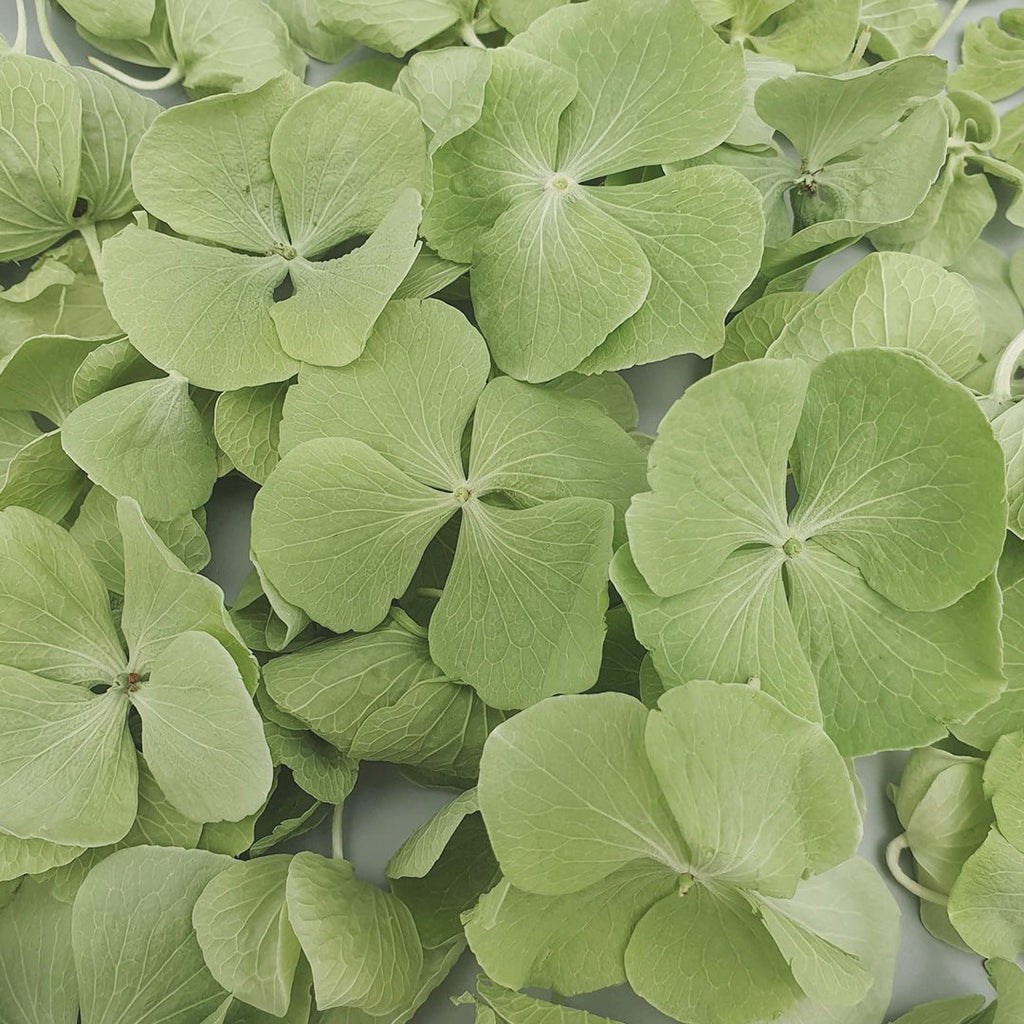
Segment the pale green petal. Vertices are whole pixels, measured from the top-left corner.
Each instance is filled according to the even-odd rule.
[[[215,6],[204,0],[164,0],[167,22],[178,63],[184,73],[184,86],[193,97],[228,91],[238,91],[255,88],[283,71],[303,78],[307,62],[303,52],[290,40],[286,25],[276,13],[265,5],[254,5],[248,0],[219,0]]]
[[[998,696],[1003,686],[998,630],[999,596],[994,581],[987,581],[951,607],[933,612],[903,612],[869,588],[857,570],[815,544],[787,565],[794,624],[816,677],[826,729],[846,756],[856,756],[880,750],[924,745],[942,737],[950,726],[963,722]]]
[[[60,0],[60,4],[80,27],[96,35],[116,39],[142,38],[147,34],[154,16],[156,0]]]
[[[335,260],[312,262],[297,258],[289,263],[289,273],[295,294],[272,306],[271,313],[284,349],[288,354],[304,363],[323,366],[342,366],[353,361],[361,354],[376,321],[411,267],[421,246],[416,237],[422,211],[418,193],[408,190],[401,193],[379,226],[359,248]]]
[[[688,854],[660,790],[657,777],[644,752],[643,739],[648,715],[643,705],[623,694],[606,694],[552,698],[509,719],[491,734],[483,754],[478,792],[481,809],[501,868],[512,884],[538,895],[576,893],[635,861],[655,861],[678,873],[684,872]]]
[[[619,373],[609,371],[597,374],[567,373],[546,383],[544,387],[556,392],[569,395],[587,402],[599,409],[626,431],[633,432],[638,429],[639,413],[631,387]]]
[[[394,91],[416,104],[421,119],[431,134],[427,152],[433,154],[441,145],[466,131],[478,120],[483,106],[484,92],[491,70],[490,51],[471,47],[448,47],[415,54],[399,74]]]
[[[22,839],[6,832],[0,832],[0,882],[8,882],[19,879],[24,875],[36,875],[70,863],[85,853],[85,847],[62,845],[35,838]]]
[[[322,1010],[337,1006],[354,1006],[379,1016],[397,1008],[413,995],[424,960],[415,925],[408,909],[397,898],[353,877],[351,865],[344,861],[328,860],[306,851],[293,857],[287,880],[288,916],[312,968],[317,1007]]]
[[[756,679],[764,690],[796,714],[812,721],[822,721],[815,679],[793,625],[780,568],[784,557],[774,548],[739,550],[725,560],[716,579],[670,598],[660,598],[651,591],[624,548],[617,553],[612,563],[612,581],[630,610],[638,638],[653,652],[653,661],[661,680],[671,686],[706,677],[736,684]]]
[[[399,56],[419,46],[463,19],[472,20],[475,5],[467,0],[376,0],[372,5],[358,0],[332,0],[331,4],[322,6],[321,17],[330,30],[351,36],[365,46]]]
[[[366,443],[416,480],[438,488],[453,488],[463,481],[462,437],[491,367],[486,346],[480,335],[458,311],[437,301],[402,300],[390,303],[377,321],[362,356],[349,366],[338,368],[304,367],[286,401],[281,428],[281,449],[285,452],[312,438],[345,437]]]
[[[297,371],[297,363],[282,351],[271,315],[273,292],[287,274],[287,262],[280,257],[256,258],[130,226],[104,245],[105,293],[114,316],[129,333],[136,348],[153,363],[170,372],[178,371],[193,384],[215,390],[228,390],[286,379]]]
[[[945,84],[946,73],[945,62],[933,56],[915,56],[830,78],[822,75],[800,74],[784,79],[771,80],[758,90],[756,105],[758,114],[791,142],[811,169],[825,166],[836,157],[873,141],[911,108],[940,92]]]
[[[569,1],[570,0],[490,0],[490,12],[493,18],[509,31],[514,34],[522,32],[535,20],[549,11]]]
[[[115,499],[100,487],[93,487],[88,492],[69,531],[93,565],[107,589],[120,594],[124,593],[124,545],[118,524]],[[151,522],[151,526],[166,546],[194,572],[198,572],[206,566],[211,556],[210,547],[202,526],[191,513],[166,522]]]
[[[587,190],[592,202],[632,233],[649,261],[652,275],[651,286],[643,306],[612,333],[579,367],[586,373],[657,361],[687,350],[708,356],[723,345],[725,317],[757,272],[763,236],[758,193],[737,171],[703,165],[637,185]]]
[[[63,450],[59,430],[38,435],[18,450],[7,463],[0,493],[0,509],[19,506],[55,522],[61,521],[74,506],[89,485],[85,475]]]
[[[832,73],[847,66],[860,30],[860,4],[851,0],[798,0],[788,5],[751,37],[750,43],[761,53],[792,64],[802,71]]]
[[[623,956],[637,922],[656,901],[677,891],[679,877],[665,865],[637,860],[573,894],[550,896],[529,893],[500,882],[465,918],[466,934],[474,954],[488,976],[511,988],[548,988],[568,995],[591,991],[626,982]]]
[[[626,517],[633,558],[656,593],[666,597],[711,581],[731,552],[750,544],[781,546],[787,539],[785,484],[788,453],[796,433],[808,384],[807,368],[792,360],[778,363],[759,361],[738,365],[697,382],[663,419],[649,457],[648,481],[652,491],[636,495]]]
[[[961,54],[961,63],[951,78],[950,84],[953,88],[976,93],[990,100],[997,100],[1011,95],[1024,86],[1024,41],[1019,8],[1002,10],[998,21],[991,17],[982,18],[978,23],[965,25]]]
[[[139,800],[137,816],[133,826],[118,847],[146,845],[159,846],[174,846],[190,849],[196,848],[201,837],[203,826],[184,815],[169,802],[140,753],[138,757],[139,783]]]
[[[270,162],[281,193],[291,243],[302,257],[312,258],[355,235],[368,234],[376,229],[400,195],[407,189],[428,194],[425,137],[414,106],[407,99],[364,84],[329,83],[299,99],[280,119],[270,143]],[[318,168],[315,176],[308,173],[311,167]]]
[[[593,190],[585,190],[563,176],[510,206],[481,240],[470,277],[474,309],[497,366],[512,376],[534,382],[548,380],[579,365],[612,331],[639,310],[651,287],[652,267],[634,235],[592,200]]]
[[[82,404],[108,391],[131,383],[159,378],[162,372],[146,360],[132,345],[124,335],[105,342],[87,355],[74,375],[72,388],[75,405]]]
[[[27,879],[20,884],[14,899],[0,911],[0,1018],[13,1024],[76,1024],[78,1017],[78,988],[70,941],[71,907],[55,899],[48,887]]]
[[[121,840],[135,819],[137,775],[134,749],[126,725],[127,709],[123,693],[116,687],[101,695],[9,668],[0,669],[0,721],[4,722],[0,758],[0,827],[21,838],[33,837],[70,845],[101,846]]]
[[[780,897],[791,897],[800,878],[827,870],[854,854],[862,828],[852,783],[842,757],[818,725],[802,720],[753,686],[692,682],[668,689],[647,722],[646,751],[688,849],[694,874]]]
[[[276,855],[234,864],[213,878],[197,898],[192,914],[192,922],[208,968],[219,983],[239,999],[266,1012],[281,1017],[287,1012],[291,999],[292,985],[300,955],[299,944],[289,923],[285,903],[285,887],[291,858],[286,855]]]
[[[247,93],[216,96],[169,109],[162,113],[139,146],[133,164],[133,181],[140,203],[180,234],[219,243],[260,256],[288,243],[281,199],[270,164],[270,139],[282,115],[304,93],[300,83],[291,76],[282,75]]]
[[[625,955],[626,973],[633,990],[657,1008],[679,1020],[699,1021],[703,1024],[744,1024],[760,1014],[774,1020],[796,1003],[803,993],[770,934],[741,894],[728,887],[709,888],[696,883],[683,895],[669,895],[653,906],[636,927]]]
[[[193,931],[191,918],[194,902],[211,879],[232,863],[228,858],[204,851],[149,847],[138,847],[115,853],[94,868],[77,893],[72,915],[72,939],[79,982],[83,1024],[176,1024],[184,1020],[200,1021],[223,1001],[225,993],[209,973]],[[124,972],[123,950],[132,950],[131,971]]]
[[[715,355],[713,365],[715,372],[739,363],[762,358],[803,307],[815,301],[817,295],[806,292],[773,292],[762,297],[747,306],[732,318],[726,327],[724,345]]]
[[[111,684],[124,669],[125,659],[111,619],[107,590],[75,542],[60,527],[25,509],[11,508],[0,512],[0,662],[68,683]]]
[[[323,28],[320,23],[323,16],[320,0],[268,0],[269,4],[285,22],[293,40],[315,59],[328,63],[336,63],[354,48],[356,41]]]
[[[433,154],[433,196],[424,214],[423,229],[427,241],[442,257],[459,262],[471,262],[480,235],[492,226],[514,201],[536,201],[557,168],[559,116],[576,94],[577,83],[572,75],[543,60],[507,47],[492,51],[491,68],[480,116],[472,127],[440,148]]]
[[[959,275],[950,273],[927,259],[898,253],[870,253],[792,315],[770,350],[771,357],[793,357],[816,363],[832,352],[850,348],[886,347],[910,349],[925,355],[950,377],[959,378],[972,368],[978,357],[982,309],[971,285]]]
[[[509,510],[474,499],[465,506],[458,547],[451,573],[430,624],[431,655],[449,677],[461,679],[473,686],[487,704],[500,709],[522,708],[554,693],[579,693],[595,684],[599,670],[608,596],[607,584],[613,529],[613,509],[608,503],[590,498],[566,498],[527,508]]]
[[[132,159],[139,141],[161,109],[156,102],[116,82],[108,76],[89,69],[73,67],[68,69],[74,77],[82,100],[82,152],[78,197],[87,203],[85,218],[89,223],[114,219],[125,215],[138,205],[133,191]]]
[[[710,150],[727,137],[739,117],[743,103],[743,62],[739,48],[728,46],[704,23],[691,5],[665,0],[635,0],[626,7],[614,0],[598,0],[586,7],[570,5],[556,9],[515,39],[511,46],[531,52],[575,76],[580,90],[562,118],[558,169],[579,182],[617,171],[693,157]],[[607,88],[610,81],[620,83],[618,88]]]
[[[409,836],[388,862],[386,875],[391,879],[408,877],[423,878],[435,866],[450,841],[467,817],[479,812],[479,802],[475,789],[470,789],[455,798]]]
[[[426,299],[446,289],[464,275],[469,268],[467,265],[446,260],[427,248],[422,248],[406,277],[395,292],[394,299]]]
[[[743,49],[745,76],[745,100],[740,119],[726,141],[727,145],[739,147],[767,147],[773,145],[774,130],[759,117],[754,106],[755,93],[763,83],[773,78],[789,76],[795,72],[793,64],[786,61],[763,55],[752,49]],[[806,0],[801,6],[807,6]]]
[[[177,809],[197,821],[239,820],[261,808],[271,789],[273,768],[259,717],[231,655],[209,634],[191,631],[181,634],[153,660],[150,678],[142,680],[128,696],[142,719],[143,749],[147,764],[166,796]]]
[[[88,473],[92,480],[116,497],[135,497],[146,515],[163,522],[186,514],[208,501],[217,477],[215,447],[191,399],[186,379],[173,375],[162,379],[129,385],[107,393],[73,410],[61,426],[61,440],[66,452]]]
[[[294,731],[277,725],[270,721],[264,721],[264,731],[274,764],[287,764],[296,783],[307,793],[322,802],[335,805],[343,803],[353,790],[357,779],[358,762],[340,751],[324,739],[309,731]]]
[[[865,0],[861,4],[860,17],[861,23],[870,30],[869,49],[884,60],[890,60],[920,52],[942,22],[943,11],[936,0]]]
[[[252,546],[264,572],[285,599],[304,609],[311,617],[338,632],[370,629],[385,617],[392,601],[404,591],[431,537],[454,514],[457,504],[453,496],[419,484],[362,442],[341,438],[325,438],[306,442],[283,457],[257,497],[252,522]]]
[[[1024,789],[1021,783],[1021,770],[1024,765],[1024,733],[1018,732],[1004,735],[994,745],[984,769],[984,793],[990,800],[1001,832],[1008,841],[1020,850],[1024,845]]]
[[[981,994],[934,1001],[920,1005],[897,1019],[893,1024],[976,1024],[978,1014],[985,1006],[985,997]]]
[[[555,395],[550,388],[539,388],[500,376],[485,388],[475,411],[468,486],[477,495],[499,491],[518,504],[533,504],[568,497],[590,497],[610,502],[616,511],[617,532],[622,533],[622,517],[632,496],[646,485],[645,456],[628,433],[593,405],[567,395]]]
[[[869,586],[901,607],[915,612],[944,608],[967,593],[993,572],[1004,544],[1006,520],[1003,456],[986,418],[967,389],[940,376],[919,359],[901,352],[865,349],[830,355],[812,374],[794,448],[795,479],[801,498],[793,513],[793,529],[860,569]],[[950,424],[955,424],[956,446],[950,451]]]
[[[982,846],[966,863],[950,893],[948,908],[949,919],[965,942],[982,956],[1015,960],[1024,950],[1024,854],[1003,837],[997,827],[993,827]]]
[[[137,504],[130,499],[119,499],[117,509],[118,520],[123,538],[125,567],[125,594],[121,625],[129,649],[132,668],[141,675],[147,673],[166,649],[180,634],[193,630],[210,634],[230,653],[249,691],[255,691],[257,676],[256,662],[236,631],[224,606],[223,592],[214,582],[190,571],[167,546],[143,518]]]
[[[0,408],[10,410],[25,410],[41,414],[55,424],[60,424],[77,404],[74,394],[73,381],[82,363],[102,343],[96,340],[86,340],[56,335],[41,334],[27,340],[0,363]]]
[[[214,434],[218,445],[230,459],[235,468],[254,481],[263,484],[277,463],[281,419],[285,398],[290,387],[287,383],[279,382],[222,393],[217,400],[214,421]]]
[[[869,1024],[881,1020],[890,1001],[900,939],[900,916],[898,908],[885,883],[871,864],[860,858],[853,858],[821,875],[801,882],[794,900],[785,902],[788,913],[794,916],[819,939],[831,944],[834,949],[855,959],[871,975],[871,987],[862,1000],[852,1006],[834,1006],[805,997],[779,1019],[779,1024]]]
[[[480,1010],[489,1008],[498,1017],[482,1018],[485,1023],[490,1019],[499,1024],[618,1024],[611,1019],[567,1006],[555,1004],[498,986],[486,978],[479,978],[477,990],[485,1005],[477,1004],[477,1022],[481,1021]]]
[[[71,228],[78,187],[81,158],[82,101],[77,82],[69,72],[52,62],[10,53],[0,58],[0,208],[0,260],[16,260],[37,254],[63,237]]]

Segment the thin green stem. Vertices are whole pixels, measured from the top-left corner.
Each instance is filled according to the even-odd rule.
[[[871,35],[871,27],[865,27],[858,38],[855,46],[851,54],[848,66],[848,70],[855,70],[860,63],[867,49]]]
[[[78,230],[88,249],[97,278],[102,285],[104,279],[102,249],[95,224],[90,223],[80,226]]]
[[[331,854],[333,859],[344,859],[343,836],[343,804],[338,803],[335,807],[332,815],[331,828]]]
[[[44,45],[52,60],[61,65],[70,66],[70,63],[54,39],[49,22],[47,7],[48,0],[35,0],[35,9],[40,36]]]
[[[467,22],[463,22],[460,26],[460,37],[465,45],[477,48],[485,49],[486,47],[482,40],[478,36],[473,25]]]
[[[999,359],[994,373],[990,396],[995,402],[1006,402],[1012,400],[1012,385],[1015,372],[1021,359],[1024,355],[1024,330],[1009,343]]]
[[[931,52],[946,34],[966,7],[970,0],[955,0],[955,2],[944,20],[936,30],[922,49],[925,53]]]
[[[900,859],[903,852],[909,848],[909,842],[905,833],[892,840],[886,850],[886,861],[890,872],[895,880],[904,888],[924,901],[945,907],[948,903],[947,896],[934,890],[927,888],[908,876],[901,868]]]
[[[421,626],[402,609],[398,605],[393,605],[389,614],[392,622],[412,635],[421,638],[426,638],[428,634],[427,630]]]
[[[184,74],[179,67],[172,67],[160,78],[153,80],[139,79],[124,72],[110,64],[93,56],[89,56],[88,60],[95,67],[121,83],[141,91],[156,91],[176,84],[182,80]]]
[[[17,16],[17,32],[12,44],[12,48],[14,52],[23,54],[27,53],[27,15],[24,0],[15,0]]]
[[[418,596],[427,599],[439,600],[443,596],[443,592],[441,589],[432,587],[418,587],[415,592]]]

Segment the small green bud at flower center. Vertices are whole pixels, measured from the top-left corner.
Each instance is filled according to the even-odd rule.
[[[783,544],[783,550],[787,556],[793,556],[799,554],[802,550],[802,545],[800,541],[791,537]]]
[[[454,494],[457,501],[463,504],[469,500],[471,496],[471,492],[467,486],[460,486],[455,489]]]

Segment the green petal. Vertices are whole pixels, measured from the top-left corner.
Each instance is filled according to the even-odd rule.
[[[454,488],[464,478],[461,451],[463,433],[489,373],[490,361],[484,340],[458,311],[437,301],[406,300],[389,303],[376,323],[362,356],[349,366],[338,368],[304,367],[285,404],[280,445],[285,452],[312,438],[345,437],[367,444],[417,481],[439,488]]]
[[[5,832],[0,832],[0,882],[8,882],[19,879],[24,875],[37,875],[68,864],[75,860],[85,852],[85,847],[62,845],[35,838],[23,839]],[[4,1004],[0,998],[0,1008]]]
[[[299,944],[289,923],[285,903],[285,887],[291,858],[285,854],[234,864],[211,879],[194,904],[192,920],[206,964],[219,983],[239,999],[280,1018],[288,1011],[294,978],[300,955]]]
[[[626,517],[633,557],[654,591],[666,597],[711,580],[731,553],[749,544],[781,546],[787,539],[785,484],[788,453],[795,436],[808,383],[807,369],[795,361],[780,363],[757,361],[729,368],[696,383],[663,419],[649,457],[648,481],[652,491],[636,495]]]
[[[955,89],[976,93],[990,100],[997,100],[1011,95],[1024,86],[1024,44],[1018,10],[1008,9],[1000,13],[999,21],[990,17],[983,18],[978,23],[965,25],[961,54],[961,63],[952,76],[949,84]]]
[[[0,60],[0,195],[4,214],[0,215],[0,260],[17,260],[38,254],[70,231],[80,172],[82,101],[77,82],[70,73],[53,62],[9,53]]]
[[[629,557],[628,549],[621,549],[612,561],[612,581],[630,610],[637,636],[653,653],[653,661],[662,682],[675,686],[693,679],[712,678],[724,682],[741,683],[756,679],[762,688],[791,711],[811,721],[822,721],[815,678],[794,628],[780,568],[783,558],[775,548],[739,550],[725,560],[716,579],[667,599],[653,593]]]
[[[568,497],[590,497],[610,502],[616,510],[617,525],[621,533],[622,517],[632,496],[645,485],[644,455],[630,435],[590,403],[500,376],[485,387],[475,411],[468,486],[477,495],[499,491],[518,504],[533,504]]]
[[[470,683],[488,705],[503,709],[524,707],[557,692],[581,692],[596,683],[601,658],[613,524],[612,507],[605,502],[587,498],[566,498],[527,508],[510,510],[475,500],[466,505],[454,565],[430,624],[431,655],[448,676]]]
[[[332,64],[338,62],[354,48],[355,41],[327,30],[319,24],[324,15],[320,9],[319,0],[269,0],[269,5],[284,19],[293,40],[315,59]]]
[[[557,167],[559,116],[577,92],[574,76],[528,54],[506,47],[491,52],[491,71],[480,116],[473,126],[440,148],[433,154],[433,196],[424,214],[423,233],[430,244],[442,257],[462,263],[471,262],[478,239],[515,200],[536,199]]]
[[[59,431],[51,431],[37,436],[18,450],[8,462],[0,493],[0,509],[19,506],[55,522],[61,521],[73,507],[88,486],[88,482],[84,474],[64,452]]]
[[[481,241],[470,278],[475,312],[496,364],[509,375],[531,381],[544,381],[575,368],[616,328],[640,308],[651,286],[652,268],[633,234],[602,210],[581,187],[569,182],[562,193],[553,184],[510,206]],[[560,324],[557,333],[550,330],[552,323]]]
[[[1003,688],[998,630],[999,598],[994,582],[987,581],[952,607],[933,612],[907,612],[893,605],[870,588],[856,569],[814,544],[787,565],[794,624],[817,680],[826,729],[846,756],[857,756],[880,750],[925,745],[942,737],[949,726],[963,721],[994,700]]]
[[[646,729],[646,752],[689,851],[694,874],[780,897],[790,897],[801,878],[822,872],[853,855],[860,838],[861,824],[848,771],[838,751],[819,726],[802,720],[753,686],[692,682],[667,690],[651,714]]]
[[[390,878],[424,878],[437,863],[454,835],[468,817],[479,812],[479,802],[475,788],[460,794],[409,836],[388,862],[386,875]]]
[[[1011,843],[1019,849],[1024,845],[1024,788],[1021,783],[1021,769],[1024,762],[1024,733],[1018,732],[1005,735],[999,739],[993,748],[984,769],[984,794],[991,799],[994,812],[1002,834]]]
[[[911,108],[940,92],[945,84],[946,70],[944,61],[934,56],[915,56],[832,77],[806,74],[768,81],[757,93],[756,106],[758,114],[788,139],[810,168],[824,167],[834,158],[875,140],[878,134],[890,128]]]
[[[569,895],[537,895],[500,883],[465,917],[466,934],[475,957],[489,977],[511,988],[546,988],[568,995],[597,990],[626,982],[623,957],[635,925],[655,902],[678,889],[678,876],[659,863],[636,861],[611,873],[608,877]]]
[[[392,600],[404,591],[431,537],[456,512],[455,498],[414,481],[377,452],[357,440],[326,438],[304,443],[284,456],[257,497],[253,517],[252,547],[266,575],[284,597],[336,632],[370,629],[384,618]]]
[[[298,365],[282,351],[271,315],[274,290],[286,274],[287,263],[279,257],[256,258],[130,226],[104,245],[105,293],[114,316],[129,333],[136,348],[149,360],[169,372],[178,371],[193,384],[215,390],[229,390],[289,378]],[[161,316],[153,316],[153,309],[161,310]]]
[[[295,290],[289,298],[272,306],[271,313],[285,351],[291,356],[305,363],[324,366],[342,366],[354,360],[361,354],[376,321],[411,267],[421,246],[415,239],[421,216],[419,194],[409,189],[400,195],[379,226],[359,248],[337,259],[315,263],[299,259],[289,262],[289,275]]]
[[[305,73],[307,62],[304,53],[290,40],[286,24],[269,7],[256,7],[247,0],[221,0],[215,7],[202,0],[165,0],[167,22],[177,60],[184,73],[184,85],[192,97],[255,88],[282,72],[289,72],[301,79]]]
[[[814,302],[817,296],[813,293],[801,292],[773,292],[762,297],[747,306],[732,318],[726,327],[724,345],[715,355],[713,365],[715,371],[725,369],[737,363],[755,360],[763,357],[790,322],[804,306]]]
[[[741,894],[727,887],[709,888],[695,884],[684,895],[672,894],[655,904],[638,924],[625,954],[626,972],[631,986],[640,996],[674,1018],[702,1024],[745,1024],[757,1016],[774,1020],[794,1005],[803,993],[773,939]]]
[[[331,31],[351,36],[364,45],[397,56],[401,56],[464,19],[470,22],[474,12],[474,5],[466,0],[383,0],[370,6],[360,0],[334,0],[322,13],[324,24]]]
[[[581,363],[580,370],[587,373],[655,361],[690,350],[706,357],[722,346],[725,317],[757,272],[763,235],[758,194],[739,174],[726,168],[696,167],[637,185],[587,190],[594,203],[634,235],[651,267],[652,281],[645,303]]]
[[[121,840],[135,819],[137,779],[134,749],[126,725],[125,695],[115,688],[100,696],[6,667],[0,673],[0,715],[6,735],[0,756],[0,826],[23,839],[33,837],[67,845],[102,846]]]
[[[1004,838],[994,825],[982,846],[966,863],[950,893],[948,908],[949,919],[965,942],[982,956],[1015,960],[1024,948],[1024,854]]]
[[[310,731],[295,731],[277,725],[270,721],[264,721],[264,731],[274,763],[287,765],[296,783],[306,792],[321,802],[335,805],[342,804],[354,789],[358,773],[358,761],[341,752],[325,740]]]
[[[186,514],[208,501],[217,477],[215,448],[189,395],[188,382],[176,374],[161,380],[137,383],[111,391],[73,410],[62,425],[61,440],[66,452],[88,473],[92,480],[116,497],[134,497],[148,516],[164,522]]]
[[[101,488],[93,487],[88,492],[69,531],[100,576],[107,589],[119,594],[124,594],[124,544],[118,524],[115,498]],[[184,562],[189,570],[197,573],[209,563],[211,555],[209,543],[199,521],[190,513],[166,522],[151,522],[150,526],[172,553]]]
[[[159,1024],[177,1019],[201,1020],[222,1002],[225,994],[207,970],[191,921],[194,903],[209,881],[232,863],[227,857],[199,850],[139,847],[115,853],[94,868],[79,890],[73,908],[72,939],[79,982],[83,1021],[95,1024]],[[125,975],[121,951],[133,950],[132,970]]]
[[[601,0],[586,8],[567,6],[557,9],[512,42],[513,47],[531,52],[572,74],[580,84],[577,97],[563,115],[559,151],[560,170],[580,182],[613,172],[689,158],[708,151],[727,137],[738,118],[743,104],[743,63],[739,48],[726,45],[700,18],[693,7],[668,0],[635,0],[626,8],[613,0]],[[620,82],[620,88],[608,89],[609,81]]]
[[[0,662],[68,683],[109,684],[124,670],[125,659],[110,616],[110,606],[106,589],[77,545],[62,528],[23,508],[9,508],[0,513]]]
[[[828,73],[847,66],[861,27],[860,5],[850,0],[803,0],[788,5],[758,30],[750,40],[752,46],[761,53],[796,65],[798,70]]]
[[[486,978],[478,978],[477,988],[482,1004],[477,1004],[477,1024],[527,1024],[618,1024],[609,1018],[592,1014],[586,1011],[552,1003],[498,986]],[[490,1016],[485,1015],[488,1010],[493,1011]]]
[[[87,201],[86,218],[88,223],[111,220],[128,214],[137,204],[132,183],[132,159],[138,143],[161,109],[156,102],[116,82],[106,75],[88,69],[73,67],[68,69],[74,77],[82,99],[82,150],[78,197]]]
[[[278,461],[280,424],[285,398],[290,386],[285,381],[221,393],[215,405],[214,434],[218,445],[230,459],[235,468],[257,483],[263,484]]]
[[[70,941],[71,907],[55,899],[48,887],[26,879],[19,887],[14,899],[0,911],[0,1014],[4,1020],[60,1024],[76,1024],[78,1017],[78,988]]]
[[[144,757],[163,792],[178,810],[198,821],[239,820],[261,808],[271,789],[273,768],[259,717],[231,655],[209,633],[183,632],[152,663],[151,674],[129,697],[142,719]]]
[[[295,102],[280,120],[271,139],[270,162],[281,193],[291,243],[302,257],[311,258],[354,236],[371,233],[379,226],[399,196],[407,189],[428,194],[425,139],[415,108],[408,100],[366,84],[327,83]],[[310,166],[318,169],[316,176],[308,173]]]
[[[147,33],[154,16],[156,0],[61,0],[61,5],[79,26],[92,34],[113,39],[143,38]]]
[[[922,3],[906,4],[899,0],[866,0],[861,6],[860,18],[863,25],[871,30],[869,48],[884,60],[890,60],[920,52],[943,20],[941,8],[934,0],[926,0]]]
[[[355,878],[351,867],[346,861],[328,860],[306,851],[293,857],[287,880],[288,916],[312,968],[317,1007],[322,1010],[337,1006],[354,1006],[379,1016],[402,1005],[414,992],[423,963],[422,951],[411,914],[397,898]],[[359,950],[362,954],[353,956],[349,950]]]
[[[140,674],[146,674],[179,634],[192,630],[210,634],[230,653],[249,691],[255,691],[257,676],[256,662],[236,631],[224,606],[223,592],[211,581],[190,571],[168,548],[144,519],[138,506],[132,499],[119,499],[117,511],[125,552],[125,594],[121,625],[130,652],[132,669]]]
[[[793,528],[861,570],[866,582],[877,592],[908,611],[933,610],[951,605],[993,572],[1003,546],[1006,522],[1003,458],[987,421],[968,390],[937,375],[922,361],[905,353],[871,349],[837,353],[819,364],[812,375],[794,448],[795,479],[801,498],[793,514]],[[955,442],[949,435],[955,423]]]
[[[73,381],[84,360],[102,344],[96,340],[85,340],[56,335],[39,335],[25,341],[0,364],[0,408],[12,410],[24,410],[41,414],[55,424],[60,424],[78,404],[74,396]]]
[[[180,234],[214,242],[261,256],[288,242],[281,199],[270,164],[270,139],[282,115],[304,92],[299,81],[284,74],[247,93],[215,96],[164,111],[140,143],[133,164],[133,181],[141,204]]]
[[[484,748],[478,789],[480,805],[501,869],[514,886],[543,895],[577,893],[636,861],[654,861],[677,873],[683,873],[688,856],[642,745],[648,712],[639,702],[620,694],[605,694],[554,698],[528,709],[497,727]]]
[[[923,354],[954,379],[963,376],[978,360],[981,308],[973,289],[964,279],[923,258],[897,253],[874,253],[866,256],[794,314],[769,350],[772,357],[802,359],[816,363],[832,352],[850,348],[883,347],[909,349]]]

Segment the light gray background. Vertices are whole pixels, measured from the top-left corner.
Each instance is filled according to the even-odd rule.
[[[407,835],[450,799],[450,794],[423,790],[409,783],[392,767],[372,764],[363,768],[357,788],[345,808],[345,850],[361,877],[383,884],[385,864]],[[893,1017],[924,1001],[973,992],[990,992],[980,958],[956,951],[932,938],[919,924],[916,899],[890,883],[902,911],[902,940],[891,1009]],[[248,505],[254,488],[245,481],[229,478],[221,481],[209,509],[209,534],[214,555],[206,573],[222,584],[230,601],[248,570]],[[898,781],[905,753],[886,753],[860,759],[856,767],[867,796],[868,810],[861,853],[877,865],[886,879],[890,880],[884,865],[884,846],[900,829],[884,790],[888,783]],[[704,361],[684,356],[625,372],[639,402],[642,428],[652,434],[665,411],[704,370]],[[471,956],[466,955],[448,980],[413,1019],[419,1024],[472,1020],[469,1009],[453,1009],[447,998],[470,988],[477,971]],[[669,1020],[624,990],[616,989],[573,1000],[573,1004],[633,1024],[660,1024]],[[1012,5],[998,0],[974,0],[937,50],[952,63],[957,60],[962,25]],[[78,37],[64,12],[56,8],[49,14],[54,35],[71,62],[85,64],[87,54],[95,52]],[[820,289],[869,250],[858,245],[819,266],[808,287]],[[985,238],[1008,252],[1021,245],[1020,231],[1002,222],[989,229]],[[0,34],[12,40],[17,22],[14,0],[0,0]],[[301,845],[329,853],[326,827],[304,839]],[[308,81],[317,85],[331,76],[331,67],[312,61]],[[179,88],[151,94],[166,106],[186,99]],[[33,54],[45,55],[30,13],[29,48]],[[157,77],[163,72],[123,67],[140,77]]]

